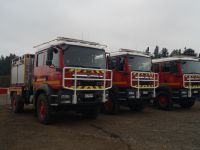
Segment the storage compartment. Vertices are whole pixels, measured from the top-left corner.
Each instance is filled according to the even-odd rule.
[[[14,85],[19,85],[30,86],[32,82],[33,71],[34,59],[34,55],[30,54],[26,54],[22,56],[14,59],[13,61],[12,59],[11,74],[11,84]]]

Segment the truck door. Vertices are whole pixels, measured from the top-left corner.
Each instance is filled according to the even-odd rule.
[[[36,58],[34,70],[34,82],[36,86],[39,85],[40,82],[42,82],[46,81],[45,74],[44,64],[44,60],[45,56],[43,50],[42,52],[36,53],[35,59]]]
[[[118,57],[114,57],[112,58],[113,66],[113,85],[118,85],[116,86],[122,87],[128,84],[129,84],[125,75],[124,67],[125,63],[125,59],[124,56],[116,56]]]
[[[49,85],[54,88],[62,86],[61,85],[62,80],[61,77],[61,72],[62,72],[60,64],[60,50],[58,49],[54,51],[53,52],[53,56],[51,61],[50,59],[51,63],[50,66],[47,62],[45,72],[47,80],[48,85]],[[48,50],[45,55],[47,56],[45,58],[47,59],[44,61],[48,61]]]
[[[161,86],[162,85],[164,85],[169,86],[173,88],[179,87],[181,83],[180,84],[180,79],[178,71],[178,67],[176,63],[174,62],[167,62],[163,63],[161,68],[162,68],[160,75]]]

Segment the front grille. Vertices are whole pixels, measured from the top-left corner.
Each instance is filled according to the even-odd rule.
[[[82,80],[84,81],[79,81],[77,82],[77,86],[103,86],[103,81],[86,81]]]

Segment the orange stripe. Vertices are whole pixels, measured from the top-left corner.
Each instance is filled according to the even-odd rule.
[[[160,83],[160,85],[164,85],[175,86],[180,86],[180,83]]]
[[[52,84],[56,85],[60,84],[60,81],[58,80],[54,80],[52,81],[40,81],[36,82],[38,81],[32,83],[35,84],[37,85],[40,84]]]
[[[118,85],[124,85],[128,83],[126,82],[113,82],[113,84]]]

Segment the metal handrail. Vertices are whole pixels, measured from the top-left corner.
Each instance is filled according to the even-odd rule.
[[[131,73],[131,87],[135,88],[137,89],[137,93],[136,98],[140,98],[140,90],[143,89],[153,89],[153,97],[156,97],[156,91],[155,89],[159,87],[159,77],[158,73],[147,72],[143,72],[133,71]],[[149,81],[153,82],[153,85],[149,86],[147,85],[143,85],[143,88],[140,84],[141,80],[143,82],[149,82]],[[144,77],[141,77],[141,73],[142,74],[150,75],[152,77],[146,77],[148,79],[143,79]],[[136,81],[137,83],[135,86],[133,83],[133,81]],[[133,77],[134,75],[135,77],[135,79],[133,79]],[[149,78],[153,78],[154,79],[149,79]],[[138,76],[135,76],[136,74]]]
[[[105,102],[105,91],[111,88],[112,86],[112,72],[111,70],[103,69],[84,68],[75,67],[64,67],[63,70],[63,88],[65,89],[72,90],[74,91],[73,104],[76,104],[77,102],[77,91],[103,91],[103,102]],[[77,86],[77,81],[87,81],[85,80],[90,81],[101,81],[103,82],[103,86],[102,84],[101,88],[92,88],[88,89],[84,88],[79,88],[77,87],[82,87],[82,85]],[[83,78],[78,78],[80,71],[101,71],[101,74],[103,74],[103,77],[101,79],[97,78],[89,78],[91,77]],[[71,69],[73,70],[72,73],[73,73],[72,77],[69,78],[64,76],[66,76],[66,71]],[[65,81],[71,81],[69,80],[74,81],[74,86],[70,86],[70,87],[65,85]],[[110,83],[108,87],[106,86],[107,80]],[[107,78],[107,73],[110,73],[110,78]],[[84,85],[83,87],[89,87]],[[83,73],[82,73],[83,75],[85,74]],[[97,86],[92,86],[95,87]]]
[[[187,89],[189,89],[188,96],[189,97],[193,96],[192,95],[192,89],[200,89],[200,85],[199,87],[192,86],[191,82],[192,83],[200,83],[200,74],[184,74],[183,77],[183,87]],[[194,76],[198,76],[199,78],[199,80],[193,81],[192,78]],[[185,84],[188,83],[188,86]],[[184,79],[187,78],[187,80]]]

